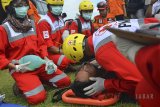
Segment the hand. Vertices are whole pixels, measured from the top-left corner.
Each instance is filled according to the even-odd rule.
[[[51,73],[56,72],[57,68],[57,67],[52,60],[49,60],[48,58],[44,60],[46,60],[45,72],[46,70],[47,72],[47,74],[53,74]]]
[[[84,94],[90,96],[91,96],[97,93],[101,92],[105,89],[104,86],[104,81],[106,80],[100,77],[92,77],[88,78],[92,81],[94,81],[96,82],[91,85],[83,89],[84,91],[88,91]]]
[[[31,62],[27,62],[27,63],[16,65],[15,64],[15,68],[16,72],[20,72],[23,73],[28,71],[32,71],[31,70],[28,66]]]

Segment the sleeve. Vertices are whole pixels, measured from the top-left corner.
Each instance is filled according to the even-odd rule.
[[[124,80],[114,79],[106,79],[104,83],[105,89],[109,92],[114,92],[112,93],[117,92],[123,92],[127,93],[131,95],[135,95],[134,94],[136,88],[137,82]]]
[[[40,55],[41,57],[44,58],[45,56],[48,56],[47,48],[48,44],[51,44],[52,43],[52,41],[50,41],[50,39],[48,37],[47,40],[44,39],[44,36],[45,34],[43,33],[43,31],[42,31],[43,29],[42,28],[46,26],[43,26],[42,28],[40,28],[42,26],[40,25],[40,27],[37,25],[36,30],[37,30],[37,36],[38,36],[38,47],[39,47],[39,52],[40,52]],[[46,31],[46,32],[49,32],[47,30],[45,30],[45,28],[44,28],[44,32]],[[49,43],[47,43],[48,41]],[[48,36],[50,36],[48,35]],[[48,33],[49,34],[49,33]],[[46,34],[47,35],[47,34]]]
[[[42,37],[45,42],[45,44],[48,46],[46,47],[50,47],[54,44],[53,43],[51,36],[51,28],[48,22],[44,21],[42,21],[38,23],[37,28],[37,34]]]
[[[1,70],[6,68],[7,66],[10,62],[6,57],[5,53],[6,54],[7,43],[8,39],[7,38],[7,34],[5,30],[1,25],[0,27],[0,68]]]
[[[71,34],[78,33],[78,25],[74,20],[71,24],[69,30],[70,28],[70,32]]]

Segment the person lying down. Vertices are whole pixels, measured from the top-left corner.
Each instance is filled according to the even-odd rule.
[[[116,76],[112,73],[105,72],[103,69],[99,68],[93,64],[88,62],[87,62],[83,64],[81,68],[80,68],[76,74],[75,79],[71,86],[71,88],[74,93],[77,97],[85,98],[89,98],[90,96],[85,95],[85,91],[83,89],[88,86],[94,83],[95,82],[88,79],[91,77],[96,77],[109,78],[107,79],[112,78],[116,78]],[[103,98],[102,97],[102,91],[101,93],[97,93],[90,97],[92,98],[104,99],[104,93],[107,93],[106,97],[111,97],[107,92],[103,92]]]

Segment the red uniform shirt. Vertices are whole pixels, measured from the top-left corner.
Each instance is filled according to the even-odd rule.
[[[94,32],[94,28],[92,23],[90,22],[92,21],[85,21],[84,18],[83,19],[80,15],[79,17],[81,24],[82,32],[81,33],[88,37],[91,36],[92,36],[93,32]],[[71,25],[70,24],[71,34],[78,33],[78,25],[77,21],[73,21]]]
[[[4,69],[13,59],[19,59],[24,56],[30,54],[36,55],[40,55],[42,58],[48,55],[46,50],[47,48],[43,40],[40,36],[37,36],[36,32],[33,28],[26,33],[18,33],[14,31],[11,27],[8,22],[7,22],[0,26],[0,69]]]
[[[95,29],[97,29],[109,23],[109,21],[114,21],[115,19],[113,18],[116,18],[112,15],[110,14],[106,14],[108,15],[104,18],[100,15],[95,16],[94,19],[94,23],[93,24]]]
[[[57,47],[61,45],[62,43],[62,35],[64,31],[65,25],[64,27],[64,22],[61,17],[55,17],[51,14],[53,13],[46,13],[48,14],[43,17],[42,18],[38,24],[38,29],[40,29],[40,33],[44,39],[48,47],[55,46]]]

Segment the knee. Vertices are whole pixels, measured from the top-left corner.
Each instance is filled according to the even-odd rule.
[[[43,91],[42,92],[37,94],[33,96],[28,97],[26,98],[28,103],[32,105],[34,105],[38,104],[42,102],[46,99],[46,94],[45,90]]]
[[[56,83],[57,87],[59,88],[68,87],[71,83],[71,81],[69,77],[68,76],[62,79],[57,82]]]

